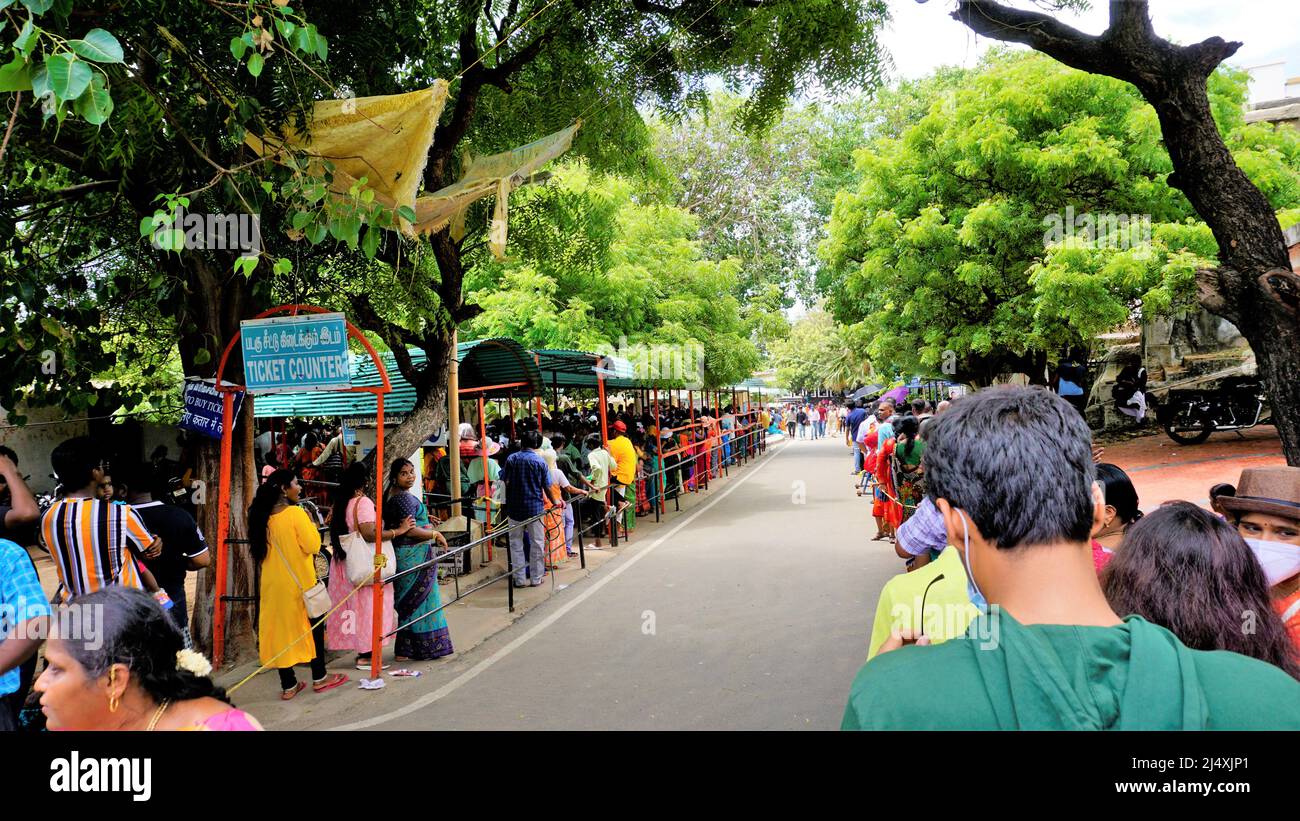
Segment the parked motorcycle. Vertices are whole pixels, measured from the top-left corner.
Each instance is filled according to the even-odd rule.
[[[1207,440],[1212,433],[1247,429],[1271,420],[1271,409],[1262,383],[1256,377],[1238,377],[1224,380],[1218,389],[1173,391],[1157,410],[1157,417],[1169,437],[1182,444],[1199,444]]]

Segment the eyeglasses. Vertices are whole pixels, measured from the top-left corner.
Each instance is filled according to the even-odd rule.
[[[919,618],[921,630],[924,634],[924,623],[925,603],[930,589],[938,582],[946,577],[941,573],[928,583],[923,593]]]

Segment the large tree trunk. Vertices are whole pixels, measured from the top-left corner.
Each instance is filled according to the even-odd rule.
[[[427,359],[425,368],[419,372],[416,385],[418,398],[415,406],[403,422],[385,440],[385,461],[397,458],[407,458],[419,448],[427,438],[437,435],[447,421],[447,382],[453,350],[450,330],[441,330],[425,340],[424,347]],[[390,381],[405,379],[403,373],[389,373]]]
[[[220,481],[220,440],[202,438],[195,451],[193,477],[202,483],[205,504],[198,509],[199,524],[214,554],[212,566],[199,573],[191,631],[196,645],[211,656],[213,646],[219,497],[228,493],[230,516],[229,540],[246,539],[246,512],[257,487],[253,454],[253,399],[246,396],[233,429],[230,484],[223,487]],[[189,284],[191,295],[185,308],[198,330],[181,338],[180,349],[187,375],[213,377],[225,344],[238,332],[240,321],[256,313],[250,279],[230,275],[233,256],[207,256],[192,251],[173,263]],[[255,601],[231,601],[226,604],[225,660],[229,665],[256,657]],[[256,597],[256,569],[246,544],[229,544],[226,596]],[[235,346],[222,378],[227,382],[243,383],[243,365],[239,347]],[[193,364],[199,350],[207,350],[211,359],[201,365]]]
[[[1238,167],[1218,131],[1208,100],[1207,79],[1221,62],[1234,54],[1241,45],[1214,37],[1190,46],[1177,46],[1154,34],[1146,0],[1111,0],[1109,29],[1098,37],[1082,33],[1043,13],[1012,8],[989,0],[959,0],[953,17],[981,34],[1000,40],[1024,43],[1072,67],[1132,82],[1157,112],[1174,171],[1167,181],[1184,192],[1219,244],[1220,268],[1198,273],[1198,296],[1202,307],[1233,322],[1250,343],[1267,384],[1287,463],[1300,466],[1300,357],[1300,278],[1291,270],[1285,241],[1272,206]]]

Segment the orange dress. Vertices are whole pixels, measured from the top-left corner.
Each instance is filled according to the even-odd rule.
[[[1273,603],[1276,610],[1281,617],[1296,648],[1298,656],[1300,653],[1300,590],[1285,598],[1278,600]]]
[[[897,500],[897,490],[892,479],[892,459],[897,439],[889,438],[878,448],[874,473],[876,480],[879,484],[873,506],[873,516],[882,518],[895,528],[902,524],[903,518],[903,508]]]
[[[565,541],[565,526],[563,510],[548,499],[545,501],[547,511],[542,520],[544,528],[546,545],[545,552],[545,567],[554,569],[567,559],[567,547]],[[552,484],[552,489],[559,495],[560,489],[558,484]]]

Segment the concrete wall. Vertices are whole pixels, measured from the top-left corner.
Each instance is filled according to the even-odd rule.
[[[50,454],[57,445],[70,438],[89,435],[89,426],[85,420],[64,421],[65,412],[55,408],[23,409],[28,420],[26,425],[18,427],[9,424],[7,411],[0,407],[0,444],[13,449],[19,458],[19,469],[29,477],[29,485],[35,493],[52,492],[56,483],[51,477]],[[159,444],[167,446],[170,458],[178,459],[181,451],[176,439],[180,432],[176,427],[145,424],[139,426],[141,434],[141,452],[135,455],[144,460]]]
[[[14,450],[19,460],[19,470],[29,477],[29,486],[35,493],[52,492],[55,482],[49,475],[52,471],[49,458],[51,452],[58,444],[67,439],[87,434],[87,422],[62,422],[65,413],[57,408],[23,409],[29,423],[21,427],[14,427],[9,424],[7,411],[0,409],[0,443]]]

